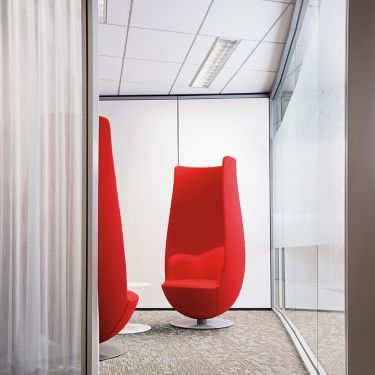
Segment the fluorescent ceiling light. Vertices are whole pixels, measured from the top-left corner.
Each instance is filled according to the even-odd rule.
[[[216,38],[210,50],[198,70],[190,84],[190,87],[199,88],[208,88],[221,70],[232,53],[238,44],[239,40],[235,40],[219,38]]]
[[[98,13],[99,23],[106,23],[107,21],[107,0],[99,0],[98,3]]]

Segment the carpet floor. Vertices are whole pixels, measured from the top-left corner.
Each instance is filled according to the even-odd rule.
[[[225,329],[200,331],[174,328],[168,324],[173,318],[180,315],[174,311],[136,311],[132,318],[132,322],[149,324],[153,328],[148,332],[136,334],[119,335],[111,340],[123,343],[128,348],[125,354],[117,358],[101,362],[100,371],[102,375],[116,374],[131,375],[253,375],[261,374],[302,375],[308,374],[279,318],[271,311],[236,311],[226,312],[222,317],[233,320],[235,325]]]

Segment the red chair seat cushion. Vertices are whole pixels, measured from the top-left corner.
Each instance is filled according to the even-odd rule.
[[[164,292],[168,300],[173,302],[175,309],[187,316],[195,318],[208,318],[216,316],[218,304],[218,289],[220,285],[221,275],[223,271],[224,261],[224,248],[220,246],[198,254],[178,253],[170,256],[167,261],[168,277],[162,286]],[[205,313],[201,315],[203,310]]]
[[[201,279],[185,279],[181,280],[174,280],[163,282],[162,287],[165,295],[168,301],[173,301],[173,307],[178,311],[186,316],[197,319],[207,319],[217,316],[219,283],[217,280]]]

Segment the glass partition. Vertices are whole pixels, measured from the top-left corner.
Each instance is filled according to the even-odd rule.
[[[344,297],[344,222],[345,162],[345,101],[346,37],[346,0],[303,1],[294,44],[291,48],[282,82],[271,102],[272,117],[271,132],[272,142],[273,198],[273,304],[283,315],[298,337],[315,368],[321,372],[325,371],[329,374],[345,374]]]

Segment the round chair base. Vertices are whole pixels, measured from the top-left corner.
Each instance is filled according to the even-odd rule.
[[[150,330],[151,328],[151,326],[145,324],[133,323],[129,323],[118,333],[121,334],[132,334],[145,332]]]
[[[101,361],[114,358],[122,355],[126,352],[126,348],[124,344],[116,342],[106,342],[99,344],[99,360]]]
[[[189,329],[205,330],[210,329],[217,329],[230,327],[234,324],[233,321],[225,319],[220,318],[206,319],[198,319],[198,320],[185,317],[183,318],[178,318],[171,322],[170,323],[172,326],[180,328]]]

